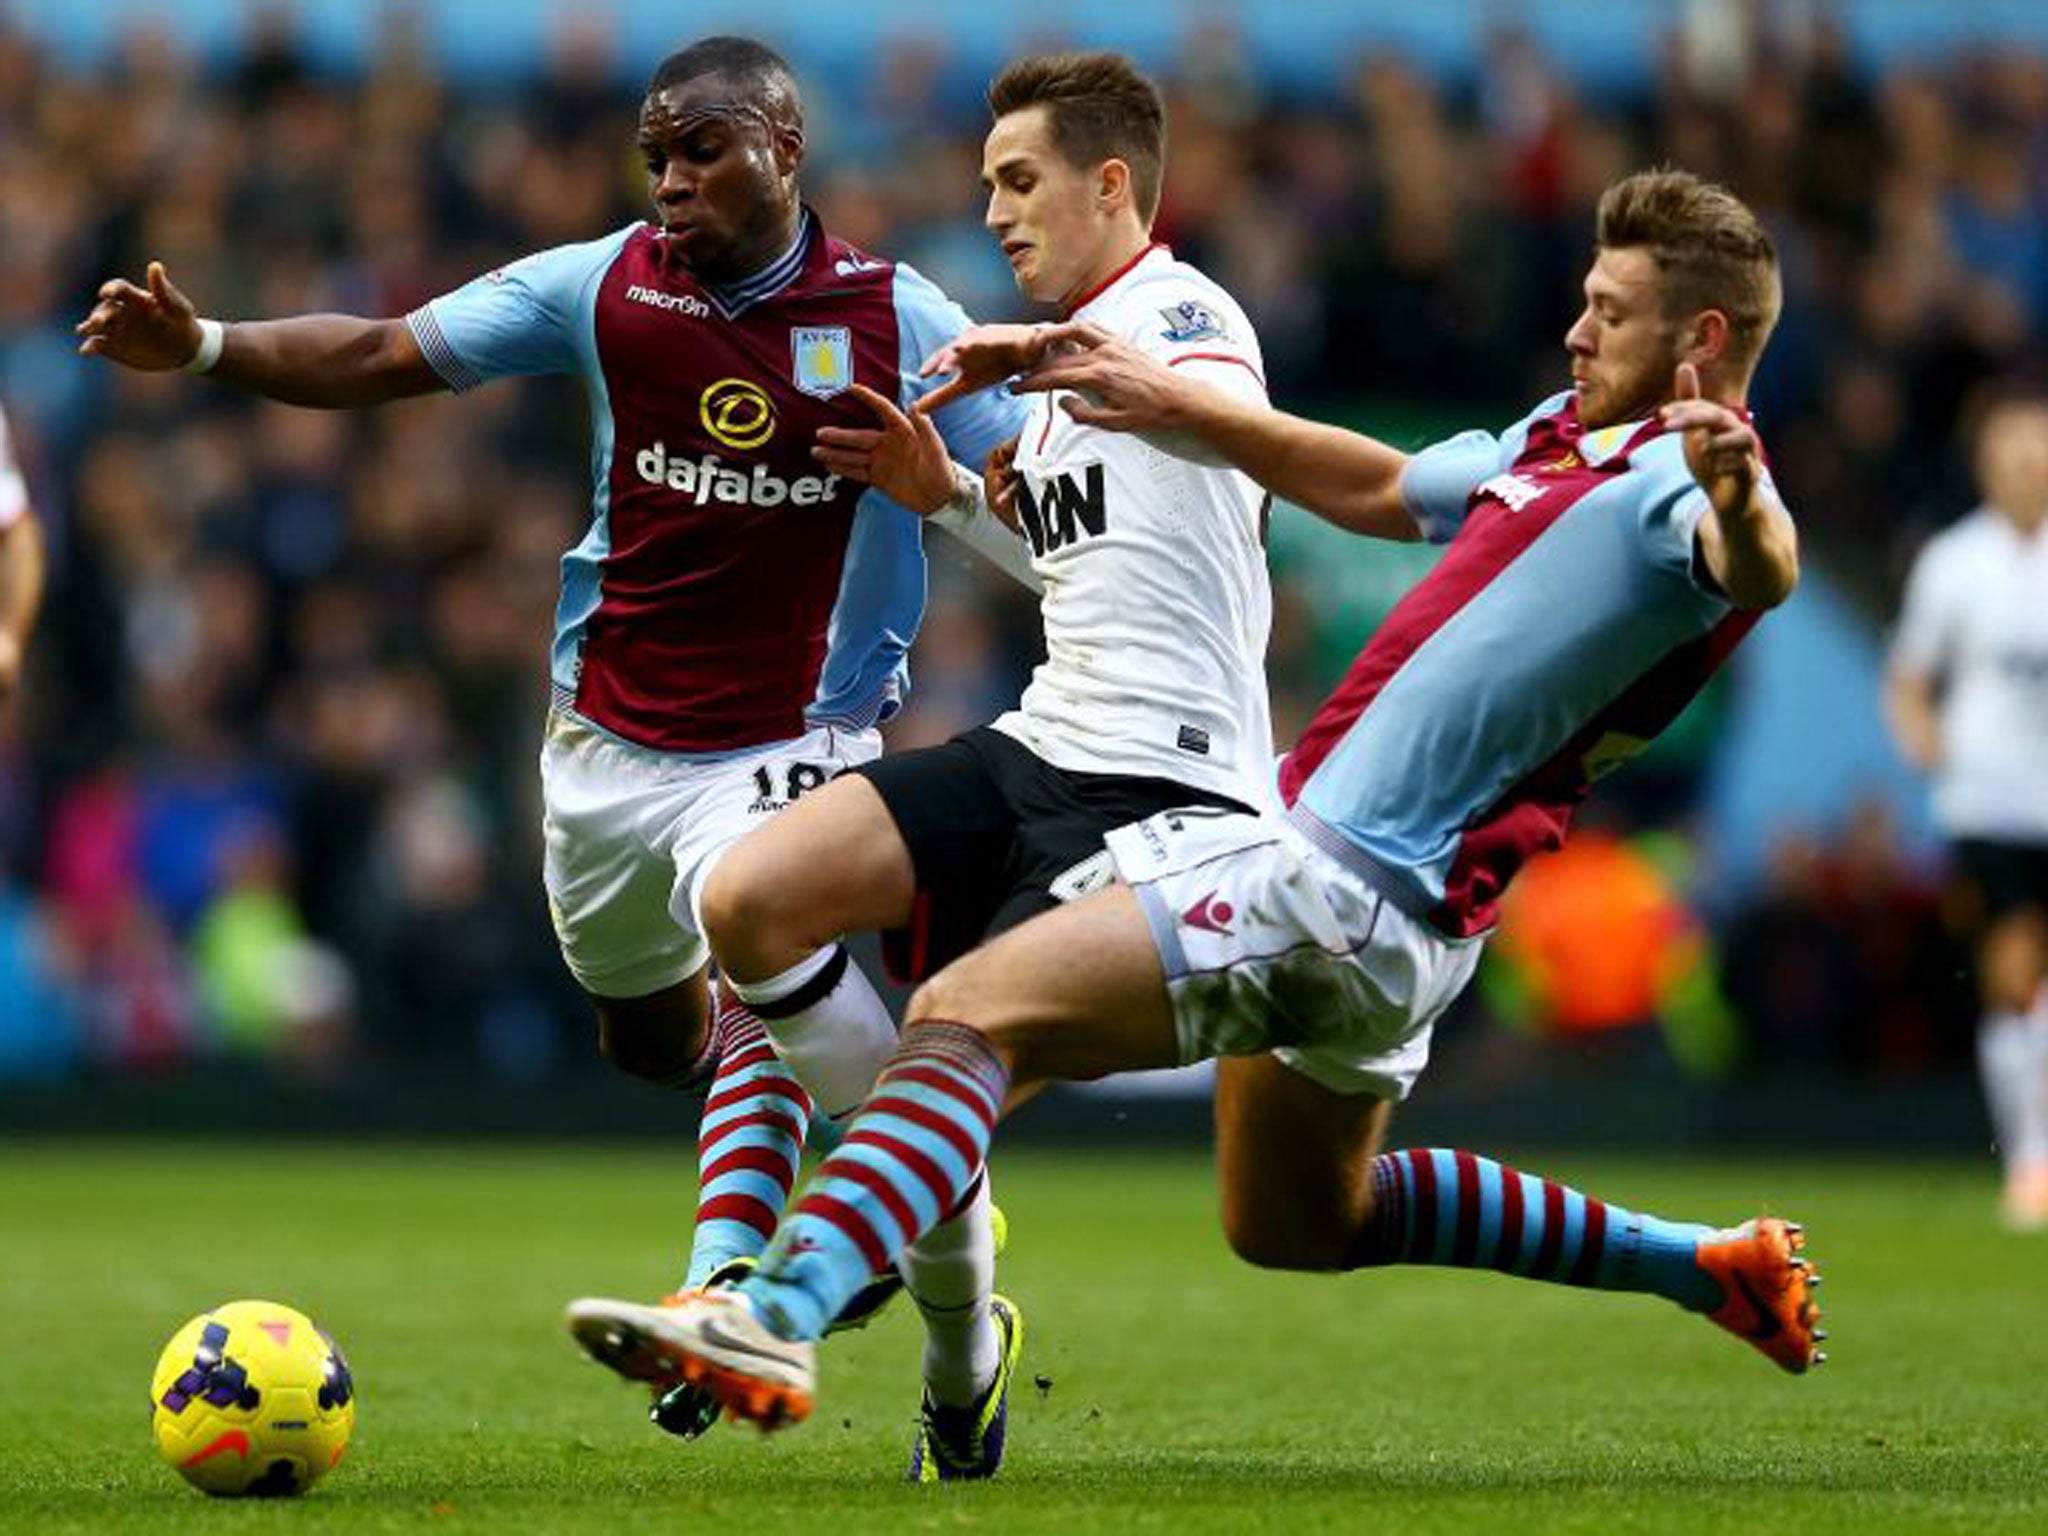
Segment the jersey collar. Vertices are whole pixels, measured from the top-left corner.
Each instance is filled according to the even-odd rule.
[[[751,277],[726,286],[700,285],[729,321],[747,308],[781,292],[793,283],[801,272],[814,225],[813,215],[807,206],[801,209],[801,217],[793,240],[783,253]]]
[[[1170,257],[1170,249],[1162,242],[1152,241],[1125,263],[1106,276],[1061,311],[1061,320],[1067,320],[1098,298],[1155,252],[1164,252]]]

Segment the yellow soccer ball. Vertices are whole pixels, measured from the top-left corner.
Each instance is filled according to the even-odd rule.
[[[151,1428],[160,1455],[190,1483],[216,1496],[286,1496],[302,1492],[340,1460],[350,1440],[355,1418],[354,1384],[346,1361],[332,1340],[299,1310],[267,1301],[241,1299],[194,1317],[172,1337],[157,1361],[151,1388]]]

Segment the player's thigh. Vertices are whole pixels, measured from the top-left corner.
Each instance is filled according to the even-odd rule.
[[[1997,916],[1984,932],[1978,946],[1979,981],[1988,1005],[2001,1011],[2024,1012],[2032,1007],[2048,975],[2048,912],[2030,903],[2013,908]]]
[[[2030,1007],[2048,972],[2048,848],[2006,841],[1964,838],[1954,848],[1959,871],[1959,890],[1965,909],[1974,913],[1974,942],[1978,983],[1988,1010],[2023,1011]]]
[[[629,1001],[671,991],[703,968],[708,952],[699,937],[678,928],[669,909],[675,871],[667,835],[690,791],[669,764],[559,713],[551,717],[541,755],[543,818],[543,875],[550,915],[565,964],[585,992],[598,999]]]
[[[914,994],[905,1023],[940,1021],[968,1025],[984,1036],[1008,1063],[1016,1086],[1051,1080],[1086,1080],[1117,1072],[1177,1065],[1181,1057],[1161,961],[1146,917],[1128,887],[1112,886],[1033,918],[946,966]]]
[[[721,965],[741,980],[758,980],[778,972],[848,932],[896,926],[909,920],[916,888],[911,858],[891,814],[872,784],[859,774],[848,773],[803,796],[721,851],[700,883],[698,914]]]
[[[1338,1093],[1266,1054],[1218,1060],[1214,1102],[1218,1187],[1223,1231],[1236,1254],[1252,1263],[1291,1270],[1341,1268],[1352,1237],[1372,1210],[1371,1161],[1383,1142],[1392,1107],[1387,1100],[1366,1095]]]

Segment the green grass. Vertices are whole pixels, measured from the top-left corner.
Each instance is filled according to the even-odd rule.
[[[0,1144],[0,1531],[581,1532],[1149,1531],[1628,1532],[2038,1531],[2048,1527],[2048,1240],[2006,1236],[1993,1227],[1990,1169],[1943,1164],[1529,1160],[1625,1204],[1721,1222],[1767,1207],[1803,1216],[1827,1280],[1833,1362],[1811,1379],[1786,1378],[1733,1340],[1664,1303],[1447,1271],[1405,1270],[1350,1277],[1271,1277],[1236,1263],[1217,1238],[1208,1170],[1199,1157],[1034,1152],[999,1155],[996,1181],[1014,1231],[1003,1283],[1029,1317],[1025,1384],[1013,1406],[1009,1465],[996,1485],[925,1491],[899,1483],[916,1392],[916,1322],[903,1314],[829,1346],[818,1415],[773,1439],[723,1427],[695,1446],[670,1442],[644,1424],[640,1395],[583,1363],[555,1321],[564,1299],[586,1291],[652,1295],[671,1281],[689,1194],[687,1152]],[[148,1372],[161,1342],[193,1311],[242,1294],[289,1301],[315,1314],[348,1349],[361,1392],[356,1445],[340,1470],[302,1501],[261,1505],[207,1501],[157,1463],[143,1422]]]

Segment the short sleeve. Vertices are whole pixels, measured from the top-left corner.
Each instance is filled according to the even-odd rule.
[[[1682,579],[1701,592],[1725,601],[1725,595],[1706,567],[1698,542],[1698,530],[1712,504],[1685,462],[1682,439],[1674,433],[1656,436],[1633,452],[1629,471],[1637,499],[1637,523],[1645,556],[1656,570]]]
[[[963,309],[927,278],[908,265],[898,264],[895,271],[895,301],[899,340],[899,401],[906,407],[939,385],[940,379],[919,377],[924,359],[959,335],[972,323]],[[1020,433],[1029,408],[1026,402],[1002,389],[988,389],[960,397],[936,411],[933,420],[953,459],[978,471],[992,450]]]
[[[1463,525],[1471,494],[1481,483],[1505,467],[1509,455],[1501,437],[1476,428],[1425,448],[1412,455],[1402,470],[1400,487],[1403,506],[1431,543],[1447,543]]]
[[[1262,406],[1269,403],[1262,356],[1251,323],[1222,292],[1183,274],[1145,284],[1133,297],[1134,309],[1127,317],[1126,340],[1168,367],[1189,374],[1245,403]]]
[[[1894,670],[1927,677],[1939,676],[1948,669],[1956,648],[1957,617],[1954,596],[1955,583],[1948,578],[1954,562],[1947,557],[1953,545],[1939,535],[1917,557],[1908,579],[1901,614],[1890,648],[1889,663]]]
[[[29,514],[30,504],[26,480],[15,457],[5,416],[0,413],[0,530],[22,520]]]
[[[496,378],[578,372],[581,335],[588,326],[589,294],[634,229],[630,226],[601,241],[560,247],[529,255],[432,300],[405,317],[426,358],[450,388],[460,392]]]

